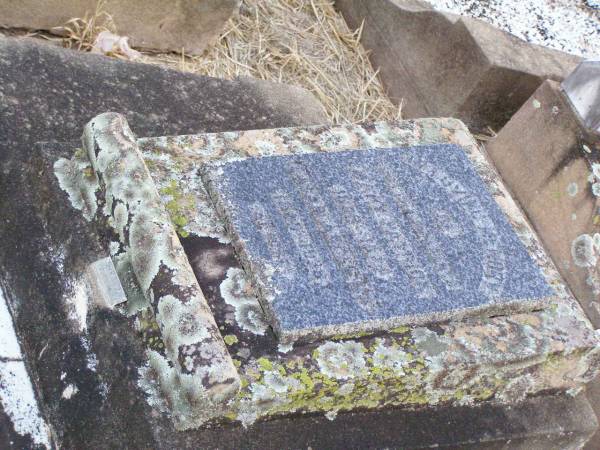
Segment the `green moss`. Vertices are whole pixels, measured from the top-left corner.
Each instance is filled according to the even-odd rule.
[[[161,335],[159,326],[151,309],[149,308],[139,313],[137,323],[139,332],[146,347],[152,350],[158,351],[160,353],[164,352],[164,344]]]

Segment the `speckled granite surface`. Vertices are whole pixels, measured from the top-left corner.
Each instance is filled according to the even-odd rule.
[[[281,341],[290,342],[377,330],[384,331],[401,325],[431,323],[477,314],[497,314],[544,307],[544,299],[553,293],[460,147],[453,145],[436,145],[250,158],[207,165],[203,177],[213,201],[218,204],[245,269],[251,278],[270,323]]]

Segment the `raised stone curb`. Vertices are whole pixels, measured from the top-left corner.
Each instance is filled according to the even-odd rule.
[[[199,55],[216,40],[226,22],[239,8],[240,0],[185,0],[181,1],[145,0],[107,0],[103,2],[103,11],[110,15],[120,35],[128,36],[134,46],[146,49],[181,52]],[[0,27],[45,30],[52,32],[60,32],[62,27],[71,19],[89,17],[96,13],[98,1],[94,0],[45,0],[42,8],[40,2],[35,0],[26,0],[12,1],[0,1]],[[105,18],[100,16],[97,20],[101,21]]]
[[[164,354],[154,351],[149,352],[150,363],[161,376],[161,383],[166,383],[165,390],[172,393],[173,416],[178,427],[185,428],[197,425],[193,417],[206,409],[213,409],[236,394],[240,384],[239,376],[173,227],[139,151],[136,140],[123,116],[112,113],[105,113],[93,119],[85,128],[83,139],[91,164],[97,175],[102,199],[99,203],[102,215],[106,216],[117,240],[111,243],[111,253],[122,280],[127,280],[127,271],[132,270],[135,275],[135,281],[146,301],[139,304],[127,303],[130,314],[151,306],[159,326],[164,344]],[[60,168],[69,163],[59,159],[57,174],[68,177]],[[94,202],[87,211],[94,216],[96,207]]]
[[[487,151],[514,196],[518,200],[565,280],[596,329],[600,327],[600,132],[598,118],[600,107],[600,82],[599,61],[585,61],[560,85],[552,80],[543,83],[493,140],[486,145]],[[600,414],[600,379],[590,382],[590,398],[596,412]],[[596,436],[590,448],[596,448],[600,443],[600,436]]]
[[[380,70],[381,78],[392,100],[402,104],[405,118],[426,117],[457,117],[473,129],[484,129],[489,126],[496,130],[502,127],[544,80],[551,79],[560,81],[573,70],[580,58],[557,51],[530,44],[479,20],[436,11],[427,3],[416,0],[337,0],[336,4],[352,29],[362,26],[362,43],[371,53],[372,64]]]

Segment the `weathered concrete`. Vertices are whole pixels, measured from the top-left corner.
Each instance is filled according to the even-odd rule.
[[[598,264],[600,229],[600,137],[586,130],[584,118],[573,107],[573,103],[561,89],[557,82],[547,81],[541,86],[486,147],[499,172],[524,210],[564,278],[596,328],[600,328],[600,268]],[[600,379],[591,383],[592,403],[597,414],[600,414]],[[594,441],[600,445],[600,435]],[[588,101],[594,97],[581,99]]]
[[[104,112],[113,111],[124,114],[134,131],[140,135],[148,136],[196,133],[200,131],[327,123],[327,119],[320,104],[311,94],[300,88],[246,78],[230,81],[182,73],[156,66],[125,62],[106,57],[62,49],[33,40],[0,37],[0,145],[14,147],[27,142],[79,139],[84,125],[95,116]]]
[[[380,68],[381,77],[392,100],[397,103],[402,101],[404,116],[408,118],[447,116],[460,118],[475,130],[490,126],[496,130],[502,127],[545,79],[561,80],[573,70],[580,58],[556,51],[530,44],[478,20],[435,11],[427,3],[417,0],[337,0],[336,4],[351,27],[358,28],[364,19],[362,38],[363,45],[372,51],[371,58],[374,66]]]
[[[150,0],[104,0],[102,10],[110,15],[117,29],[118,34],[130,37],[130,43],[134,46],[147,49],[181,52],[199,55],[216,40],[225,23],[239,8],[240,0],[190,0],[176,1]],[[96,10],[97,0],[45,0],[42,6],[37,0],[5,0],[0,3],[0,27],[49,30],[51,32],[60,32],[55,28],[63,26],[72,18],[80,18],[92,16]],[[106,18],[101,16],[99,20]]]
[[[332,418],[338,412],[360,408],[375,410],[398,406],[477,403],[490,398],[509,403],[538,392],[576,391],[598,371],[598,339],[581,308],[564,287],[556,270],[497,175],[461,122],[454,119],[429,119],[425,120],[330,127],[260,130],[140,140],[140,147],[174,222],[180,224],[179,235],[230,350],[239,364],[242,389],[224,417],[247,424],[297,413],[321,412]],[[486,318],[480,317],[431,325],[399,327],[381,335],[340,335],[323,341],[288,345],[277,342],[267,325],[253,286],[238,260],[213,203],[209,198],[197,169],[211,160],[225,161],[248,157],[342,151],[351,149],[388,148],[451,142],[462,147],[529,253],[557,294],[544,310]],[[148,370],[141,381],[153,404],[160,404],[165,393],[150,383],[157,375]],[[494,261],[500,271],[505,259],[497,257]]]
[[[102,448],[127,443],[132,448],[279,448],[311,446],[315,448],[400,447],[444,445],[478,448],[500,448],[508,442],[530,448],[562,448],[585,441],[596,425],[584,400],[577,404],[563,397],[528,399],[509,408],[484,400],[477,406],[444,406],[412,410],[391,408],[338,415],[333,422],[321,415],[296,415],[259,421],[247,429],[232,423],[175,433],[171,419],[150,406],[139,384],[139,368],[144,366],[147,346],[156,345],[157,335],[149,318],[128,319],[119,312],[89,307],[87,314],[69,315],[82,296],[90,306],[94,299],[78,292],[88,264],[105,255],[106,238],[97,234],[60,188],[52,167],[58,156],[70,157],[77,144],[46,144],[29,153],[29,160],[22,164],[22,171],[11,174],[18,187],[8,192],[18,203],[2,199],[9,222],[2,222],[4,240],[0,243],[2,270],[28,357],[34,370],[45,408],[62,448]],[[230,353],[255,360],[260,353],[248,356],[245,350],[250,343],[257,348],[277,346],[253,314],[252,300],[240,297],[233,284],[229,300],[238,306],[223,304],[218,289],[226,277],[217,264],[232,265],[226,245],[215,239],[197,237],[210,221],[190,198],[190,190],[198,180],[194,160],[207,141],[215,144],[217,154],[233,135],[225,134],[140,140],[140,145],[169,212],[176,221],[182,242],[198,278],[225,337],[233,333],[242,338],[236,345],[229,337]],[[549,320],[545,313],[515,318],[514,322],[496,318],[493,323],[505,323],[504,331],[488,326],[481,331],[479,348],[491,348],[484,366],[498,375],[501,371],[493,342],[504,344],[527,359],[526,367],[519,362],[514,367],[524,371],[524,386],[529,386],[527,374],[531,369],[535,387],[537,369],[553,372],[552,379],[561,383],[563,371],[578,372],[557,345],[575,353],[589,340],[584,323],[572,317],[571,307],[554,309],[561,331],[559,340],[548,340],[539,334],[538,319]],[[428,121],[420,126],[406,122],[397,132],[409,135],[391,144],[444,141],[444,131]],[[331,135],[326,127],[297,135],[306,139],[302,146],[335,145],[345,134]],[[237,145],[247,156],[258,151],[251,143],[258,143],[270,133],[260,131],[241,135]],[[439,389],[452,389],[451,384],[469,382],[471,375],[460,370],[438,377]],[[365,126],[361,144],[375,146],[385,144],[385,135]],[[471,359],[469,347],[445,352],[441,343],[440,365],[445,356]],[[445,341],[450,330],[437,330],[438,338],[422,341],[422,345],[435,351],[437,339]],[[510,399],[523,397],[518,384],[503,390]],[[532,356],[537,348],[548,353],[548,360],[539,361]],[[572,339],[563,332],[583,331]],[[300,149],[298,140],[290,140],[291,147]],[[486,399],[490,392],[481,390],[480,397]],[[465,403],[472,396],[470,391],[462,398]],[[65,398],[62,393],[71,386],[67,393],[77,392]],[[249,328],[240,330],[237,320]],[[360,144],[355,140],[344,145]]]

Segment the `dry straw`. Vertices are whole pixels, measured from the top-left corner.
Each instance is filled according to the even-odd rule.
[[[401,108],[392,104],[385,92],[377,73],[369,63],[368,54],[360,43],[362,27],[355,31],[350,30],[342,16],[334,8],[333,1],[321,0],[243,0],[238,14],[228,21],[218,41],[202,56],[187,56],[182,52],[178,55],[171,53],[146,53],[139,61],[166,66],[188,72],[229,79],[239,76],[247,76],[305,87],[318,98],[332,123],[353,123],[365,121],[401,119]],[[64,35],[64,46],[90,52],[98,34],[103,31],[116,32],[111,16],[104,11],[104,1],[100,0],[94,12],[82,18],[74,18],[62,27],[53,31]]]
[[[53,32],[63,35],[63,45],[66,47],[84,51],[91,51],[97,36],[103,31],[115,32],[115,26],[112,18],[104,9],[105,4],[104,0],[99,0],[93,13],[87,14],[82,18],[74,18],[68,21],[64,26],[53,29]]]
[[[242,75],[301,86],[312,92],[319,99],[331,121],[335,123],[351,123],[370,120],[398,119],[401,115],[401,108],[392,104],[387,96],[375,71],[369,62],[367,53],[360,44],[362,27],[354,32],[349,29],[343,18],[334,8],[332,1],[316,0],[243,0],[239,14],[228,22],[219,40],[203,57],[189,57],[184,55],[158,54],[144,56],[142,61],[170,66],[184,71],[230,79]]]

